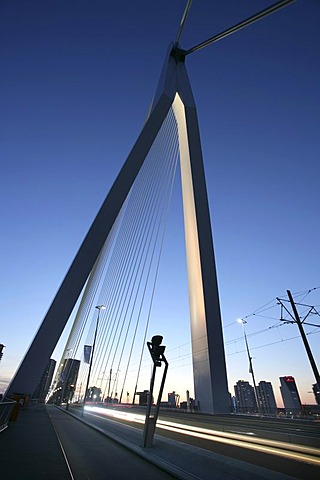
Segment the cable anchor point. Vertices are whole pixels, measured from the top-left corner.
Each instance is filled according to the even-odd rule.
[[[185,63],[186,52],[187,51],[182,49],[177,45],[179,44],[174,44],[174,45],[171,51],[170,56],[174,59],[176,63],[183,62],[181,63]]]

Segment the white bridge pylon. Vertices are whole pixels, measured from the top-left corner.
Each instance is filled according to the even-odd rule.
[[[173,44],[167,54],[151,112],[135,144],[107,196],[71,265],[33,341],[5,394],[18,393],[32,394],[59,339],[95,263],[151,147],[171,107],[176,118],[178,129],[187,265],[195,397],[199,403],[201,412],[214,413],[228,413],[230,409],[230,397],[228,391],[219,299],[209,210],[199,131],[196,108],[183,57],[172,56]]]

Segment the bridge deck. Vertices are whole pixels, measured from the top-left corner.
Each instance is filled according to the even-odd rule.
[[[83,419],[77,418],[63,410],[52,406],[45,407],[39,405],[21,411],[16,422],[10,424],[9,428],[0,434],[0,458],[1,470],[7,480],[68,479],[82,480],[87,479],[95,480],[133,478],[131,479],[151,478],[155,480],[175,478],[185,479],[238,480],[252,478],[256,480],[290,480],[288,476],[226,457],[156,435],[153,448],[142,449],[142,434],[141,430],[110,421],[106,422],[85,413]]]
[[[8,428],[0,434],[0,457],[1,473],[6,480],[54,480],[66,480],[73,479],[77,480],[94,479],[104,480],[108,478],[119,480],[126,478],[153,478],[157,480],[170,479],[174,477],[93,429],[75,419],[56,407],[46,407],[39,405],[21,411],[16,422],[10,424]]]

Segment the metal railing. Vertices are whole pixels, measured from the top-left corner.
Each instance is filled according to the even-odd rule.
[[[10,400],[9,401],[5,401],[0,403],[0,433],[7,428],[12,412],[17,403],[17,402]]]

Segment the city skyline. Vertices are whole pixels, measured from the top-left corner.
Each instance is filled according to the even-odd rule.
[[[293,376],[287,375],[278,379],[280,384],[278,387],[282,401],[276,401],[274,385],[270,382],[265,380],[259,380],[256,385],[256,395],[254,386],[248,381],[239,379],[234,386],[230,396],[235,398],[237,403],[234,407],[237,412],[244,413],[275,414],[277,409],[294,410],[295,414],[303,411],[303,405],[300,399],[300,393]],[[81,381],[80,389],[77,383],[78,372],[80,364],[79,360],[75,360],[65,359],[66,368],[64,368],[65,375],[71,378],[67,381],[63,380],[64,388],[71,383],[73,401],[78,402],[84,400],[84,389]],[[109,402],[119,401],[119,393],[116,389],[112,396],[108,396],[103,390],[95,385],[95,382],[89,382],[87,397],[90,401]],[[54,403],[66,400],[60,400],[61,381],[56,385],[52,377],[53,373],[50,373],[51,378],[50,401]],[[178,404],[180,401],[180,395],[175,392],[165,391],[163,394],[163,402],[167,395],[169,398],[174,396],[179,398]],[[130,391],[126,393],[127,399],[123,398],[123,403],[131,403]],[[313,389],[314,401],[309,405],[317,405],[316,394],[316,388]],[[137,392],[136,403],[140,403],[140,396],[141,392]],[[46,394],[49,390],[48,381],[46,381]],[[47,376],[48,365],[45,371],[43,377]],[[55,359],[50,359],[50,364],[55,363]],[[253,397],[248,400],[245,399],[246,395]],[[70,374],[70,368],[77,372]],[[180,403],[185,403],[184,395]],[[289,391],[286,386],[293,386]],[[259,409],[257,406],[257,400],[259,403]],[[168,400],[169,404],[173,402]],[[77,384],[78,388],[74,388]],[[244,392],[249,389],[247,393]]]
[[[256,386],[256,394],[255,389],[248,381],[238,380],[234,386],[234,394],[236,401],[235,409],[241,413],[255,412],[261,415],[268,413],[269,414],[275,414],[277,409],[284,409],[293,413],[299,413],[303,412],[303,405],[300,399],[300,393],[293,376],[288,375],[283,377],[279,377],[280,386],[279,386],[282,402],[279,404],[276,400],[274,387],[272,383],[261,379]],[[312,405],[317,405],[316,398],[315,401],[310,404]]]
[[[50,3],[40,6],[32,1],[28,8],[20,1],[1,6],[4,36],[3,59],[4,113],[1,117],[1,139],[4,162],[1,193],[3,227],[2,250],[1,340],[6,346],[0,367],[1,391],[18,366],[102,201],[138,135],[153,96],[167,46],[175,36],[185,2],[163,2],[160,7],[141,0],[134,8],[128,1],[109,7],[96,0],[89,5]],[[198,110],[216,255],[230,392],[237,378],[251,379],[243,336],[237,318],[247,318],[246,329],[256,377],[274,383],[279,376],[291,375],[295,377],[303,403],[315,403],[311,388],[315,381],[296,327],[289,324],[276,325],[281,315],[275,297],[285,298],[287,288],[292,291],[297,302],[305,297],[302,293],[319,286],[318,221],[319,190],[318,85],[320,81],[317,19],[320,14],[319,3],[308,1],[296,3],[219,43],[191,56],[186,63]],[[159,333],[163,333],[170,360],[168,391],[177,390],[183,399],[183,389],[192,389],[188,304],[184,262],[181,202],[177,193],[174,198],[154,320],[164,319]],[[189,47],[265,7],[270,2],[231,2],[194,3],[181,41],[182,47]],[[308,339],[318,365],[317,332],[315,327],[307,327]],[[310,292],[302,303],[320,305],[317,289]],[[259,307],[273,301],[267,313]],[[167,273],[173,261],[177,274]]]

